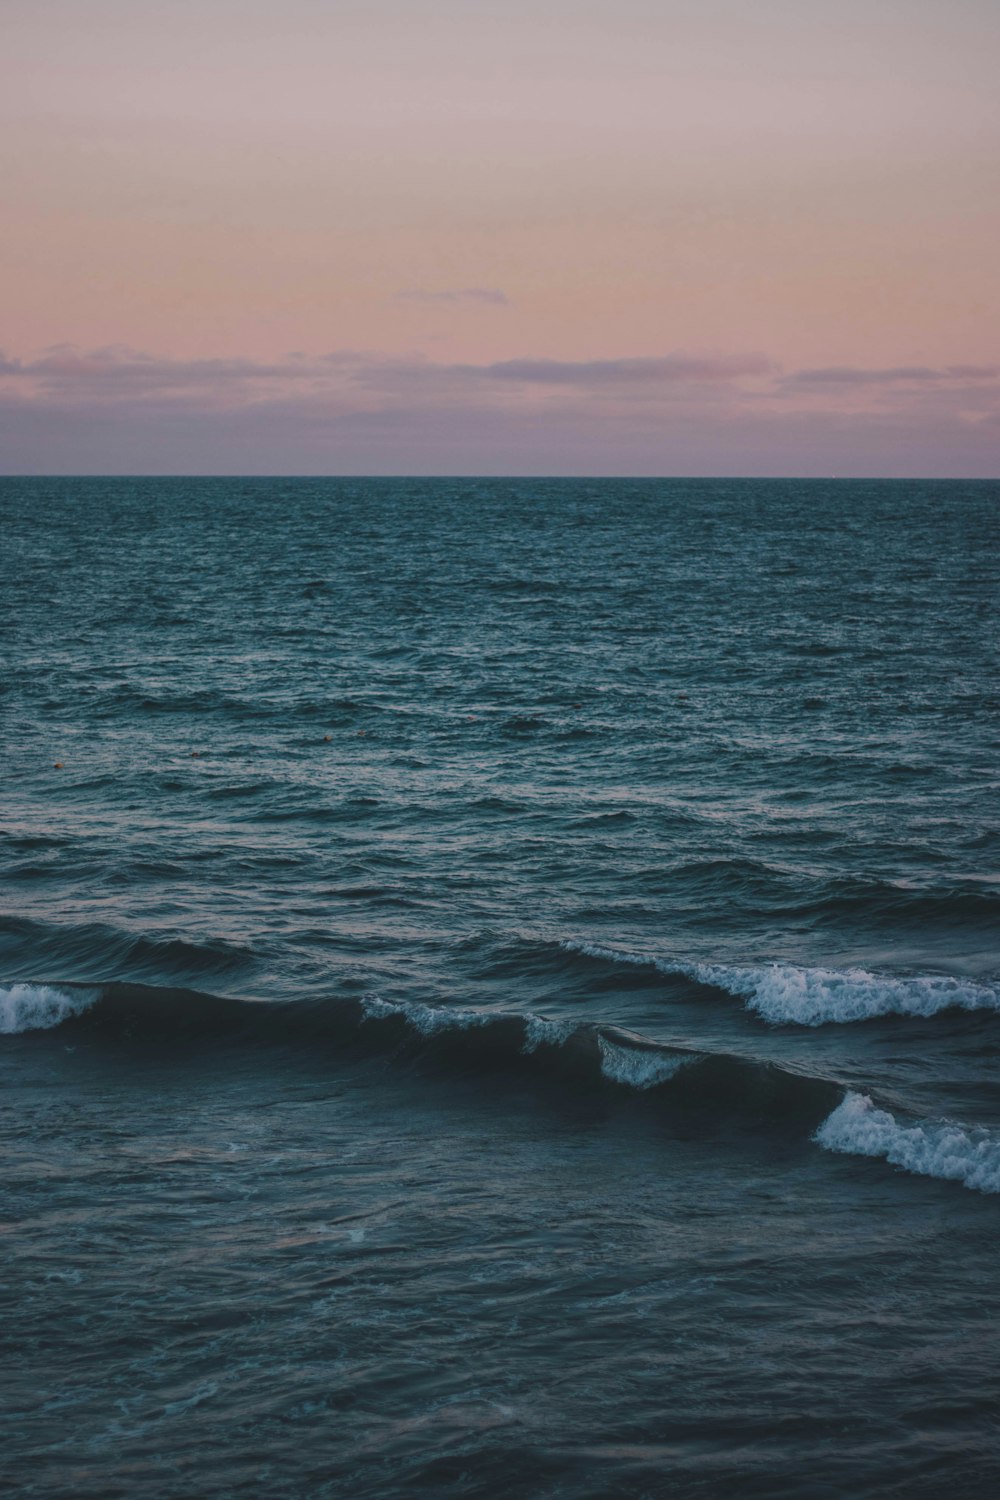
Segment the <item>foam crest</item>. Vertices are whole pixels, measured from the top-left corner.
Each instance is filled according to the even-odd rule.
[[[429,1006],[415,1002],[402,1002],[386,1001],[376,996],[367,996],[361,1001],[364,1020],[384,1020],[400,1018],[421,1036],[430,1036],[449,1031],[463,1031],[495,1021],[497,1017],[486,1012]]]
[[[522,1050],[525,1054],[532,1054],[542,1045],[563,1046],[570,1038],[576,1029],[576,1023],[568,1020],[554,1020],[527,1013],[524,1018],[525,1026],[525,1038]]]
[[[628,1047],[611,1041],[602,1034],[598,1034],[598,1043],[601,1060],[601,1073],[610,1081],[639,1090],[649,1089],[669,1080],[692,1059],[655,1051]]]
[[[401,1020],[420,1036],[429,1038],[448,1033],[459,1033],[516,1020],[523,1028],[522,1055],[531,1055],[544,1045],[559,1048],[570,1042],[579,1029],[578,1023],[569,1019],[551,1019],[531,1013],[484,1011],[431,1006],[413,1002],[388,1001],[376,996],[367,996],[361,1001],[363,1021]],[[638,1090],[650,1089],[671,1079],[693,1057],[672,1055],[661,1049],[622,1044],[597,1031],[596,1036],[601,1074],[610,1081]]]
[[[929,1017],[949,1009],[979,1010],[1000,1008],[1000,992],[995,988],[944,976],[898,977],[874,974],[861,968],[840,970],[774,964],[744,969],[712,965],[693,965],[683,971],[702,983],[711,984],[743,999],[749,1008],[771,1023],[812,1026],[859,1021],[890,1015]]]
[[[27,983],[0,986],[0,1034],[17,1034],[35,1030],[50,1029],[83,1012],[96,1000],[98,992],[81,990],[67,991],[44,985]]]
[[[656,969],[670,977],[684,977],[726,992],[744,1001],[746,1006],[771,1024],[793,1024],[810,1026],[861,1021],[891,1015],[927,1018],[949,1009],[1000,1010],[1000,988],[938,975],[903,977],[876,974],[860,968],[841,969],[815,968],[776,963],[746,967],[684,962],[591,944],[563,941],[563,949],[607,961]]]
[[[912,1173],[960,1182],[966,1187],[986,1193],[1000,1193],[1000,1137],[984,1130],[966,1130],[956,1125],[923,1122],[910,1126],[900,1125],[889,1112],[879,1108],[866,1096],[848,1092],[845,1098],[815,1133],[814,1140],[829,1151],[881,1158]]]
[[[609,947],[588,942],[564,939],[559,941],[559,945],[564,951],[616,963],[630,964],[635,966],[659,968],[663,966],[653,956]],[[667,972],[678,972],[675,968]]]

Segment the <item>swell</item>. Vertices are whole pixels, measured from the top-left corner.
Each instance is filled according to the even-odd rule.
[[[813,1027],[829,1024],[857,1022],[889,1016],[906,1016],[926,1019],[949,1010],[1000,1011],[1000,987],[942,975],[899,976],[875,973],[859,968],[836,969],[779,963],[739,966],[692,962],[581,942],[564,941],[562,946],[569,952],[588,959],[654,971],[667,977],[686,979],[744,1001],[745,1007],[769,1023]]]
[[[927,926],[960,931],[994,926],[1000,916],[1000,893],[976,880],[955,880],[937,885],[913,886],[899,882],[842,877],[831,881],[812,896],[789,905],[787,914],[810,919],[816,926],[837,925],[847,920],[912,932]]]
[[[551,1018],[531,1013],[438,1006],[366,996],[278,1003],[237,1000],[196,991],[114,983],[99,988],[22,984],[5,988],[19,992],[10,1012],[17,1022],[8,1029],[22,1033],[59,1027],[61,1036],[163,1056],[167,1052],[237,1045],[323,1056],[351,1051],[384,1054],[463,1074],[513,1072],[597,1088],[613,1087],[646,1096],[660,1094],[686,1106],[721,1116],[748,1113],[762,1120],[793,1115],[817,1125],[843,1091],[837,1083],[756,1059],[656,1042],[616,1026]]]
[[[170,936],[146,936],[101,923],[66,925],[35,922],[20,918],[0,917],[0,952],[7,977],[37,974],[41,954],[47,970],[69,983],[101,984],[109,978],[135,982],[198,984],[210,978],[245,971],[255,964],[257,956],[247,947],[218,940],[197,943]]]
[[[985,882],[969,878],[931,883],[861,877],[853,875],[819,876],[806,870],[783,867],[752,858],[729,856],[712,859],[691,860],[639,872],[634,879],[641,894],[669,897],[676,903],[727,900],[745,914],[793,921],[817,929],[860,924],[907,932],[928,926],[951,931],[975,930],[994,925],[1000,915],[1000,893]],[[776,833],[771,827],[764,836],[772,839]],[[817,830],[809,830],[806,836],[815,840]],[[796,829],[795,840],[803,838],[803,830]],[[923,859],[933,857],[925,849]]]
[[[99,991],[23,983],[0,986],[0,1034],[18,1034],[26,1031],[51,1029],[89,1009],[99,998]]]
[[[958,1182],[968,1188],[991,1194],[1000,1193],[1000,1133],[944,1121],[916,1121],[901,1124],[890,1112],[877,1106],[870,1097],[850,1092],[817,1130],[813,1139],[827,1150],[839,1153],[879,1158],[910,1173]]]
[[[238,1001],[196,992],[114,984],[99,988],[20,984],[0,987],[0,1033],[59,1030],[61,1036],[138,1048],[162,1059],[179,1050],[239,1043],[273,1050],[292,1048],[316,1057],[325,1050],[374,1052],[472,1077],[514,1071],[539,1079],[543,1086],[623,1093],[677,1112],[707,1135],[725,1126],[795,1127],[830,1152],[879,1158],[910,1173],[952,1181],[984,1193],[1000,1194],[1000,1133],[943,1121],[900,1121],[869,1097],[843,1088],[836,1081],[749,1057],[657,1043],[614,1026],[551,1019],[530,1013],[483,1011],[363,997],[356,999],[275,1003]]]

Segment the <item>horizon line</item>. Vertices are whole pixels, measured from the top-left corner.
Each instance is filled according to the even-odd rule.
[[[294,481],[327,480],[418,480],[441,481],[468,480],[483,481],[512,480],[614,482],[753,482],[828,483],[832,482],[925,483],[1000,483],[1000,475],[877,474],[869,473],[848,474],[714,473],[551,473],[535,472],[513,473],[467,472],[446,473],[394,472],[299,472],[295,473],[151,471],[119,472],[82,471],[78,472],[0,471],[0,480],[137,480],[141,479]]]

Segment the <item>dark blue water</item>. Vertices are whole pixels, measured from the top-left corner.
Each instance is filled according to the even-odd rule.
[[[0,480],[3,773],[0,801],[0,1074],[3,1110],[0,1467],[20,1495],[212,1497],[689,1497],[993,1496],[1000,1485],[997,1237],[1000,1209],[997,572],[1000,484],[898,482]]]

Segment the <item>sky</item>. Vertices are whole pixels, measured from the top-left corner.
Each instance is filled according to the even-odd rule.
[[[457,0],[0,0],[0,473],[1000,475],[1000,4],[995,0],[461,0]]]

